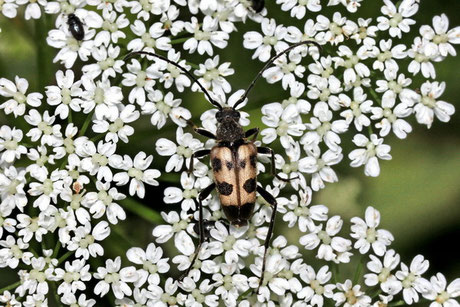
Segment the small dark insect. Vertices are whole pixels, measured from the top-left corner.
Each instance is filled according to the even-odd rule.
[[[78,182],[74,182],[72,186],[75,193],[78,194],[79,194],[82,189],[82,185]]]
[[[85,33],[83,25],[80,19],[74,14],[70,14],[69,13],[67,22],[69,27],[69,30],[74,38],[79,41],[83,40]]]
[[[252,3],[251,7],[256,13],[260,13],[263,9],[265,5],[265,1],[263,0],[253,0],[251,1]]]
[[[214,182],[202,190],[198,196],[199,223],[195,225],[194,230],[199,236],[199,242],[189,268],[185,272],[181,279],[187,275],[193,267],[203,243],[209,239],[209,233],[215,223],[204,219],[202,202],[208,197],[213,190],[217,189],[223,211],[230,224],[236,227],[246,226],[253,214],[256,200],[256,193],[260,194],[273,208],[267,236],[264,245],[265,249],[259,285],[263,285],[267,253],[273,231],[275,217],[277,210],[277,201],[270,193],[261,186],[257,185],[257,170],[256,163],[258,154],[267,154],[271,156],[271,173],[281,180],[288,181],[295,178],[285,179],[276,174],[274,152],[270,147],[256,147],[255,141],[259,132],[259,128],[254,128],[244,131],[239,122],[240,113],[237,109],[238,105],[244,102],[249,92],[266,69],[273,64],[276,59],[293,49],[301,45],[311,44],[317,46],[320,50],[320,45],[314,41],[304,41],[292,45],[269,60],[250,84],[244,93],[232,107],[222,107],[218,102],[214,100],[206,89],[194,76],[191,72],[167,58],[157,54],[143,51],[131,52],[125,59],[137,54],[142,54],[156,57],[177,67],[192,79],[201,89],[209,100],[218,110],[216,114],[217,126],[216,134],[198,127],[187,119],[187,123],[192,126],[195,132],[203,136],[216,140],[216,145],[210,149],[199,150],[193,153],[188,171],[193,172],[193,159],[209,155],[214,177]]]

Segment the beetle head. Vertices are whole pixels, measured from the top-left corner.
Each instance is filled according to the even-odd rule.
[[[244,138],[244,132],[239,122],[240,117],[240,113],[232,108],[228,107],[219,110],[216,114],[216,119],[218,122],[216,133],[217,139],[222,141],[229,142],[234,142],[240,140]]]
[[[218,123],[234,121],[234,122],[238,123],[240,118],[240,113],[236,110],[232,109],[234,108],[227,107],[220,110],[216,113],[216,119],[218,122]]]

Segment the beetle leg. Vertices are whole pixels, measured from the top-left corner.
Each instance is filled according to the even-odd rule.
[[[214,220],[210,220],[204,219],[203,222],[203,227],[205,235],[205,239],[208,243],[211,237],[210,233],[211,229],[215,229],[215,225],[217,221],[223,224],[227,229],[227,231],[229,227],[228,222],[224,219]],[[196,223],[193,228],[194,231],[199,235],[200,233],[199,222],[192,217],[192,221],[195,221]]]
[[[209,138],[212,139],[217,139],[217,137],[211,132],[202,128],[195,127],[193,128],[196,133]]]
[[[187,171],[190,175],[193,171],[194,161],[194,158],[197,158],[205,156],[211,153],[209,149],[202,149],[204,150],[199,150],[195,152],[192,154],[188,170]]]
[[[276,175],[275,160],[274,152],[271,148],[267,147],[258,147],[257,149],[258,153],[263,154],[270,154],[271,156],[271,174],[280,180],[287,182],[291,180],[299,178],[297,176],[291,178],[287,178],[287,179],[280,177],[277,173]]]
[[[211,132],[205,129],[201,128],[194,124],[191,120],[181,117],[181,119],[185,120],[189,126],[193,128],[193,129],[196,133],[209,138],[213,139],[217,139],[217,137]]]
[[[203,219],[203,227],[205,239],[207,241],[209,241],[210,236],[209,229],[215,226],[215,221],[211,221],[206,219]],[[199,222],[194,225],[193,229],[199,236],[200,234],[200,226]]]
[[[193,267],[200,251],[201,247],[201,246],[205,240],[204,224],[202,201],[207,198],[215,187],[215,183],[213,183],[209,185],[209,186],[202,190],[198,196],[199,220],[199,242],[198,246],[197,246],[190,265],[189,267],[179,279],[179,281],[181,281],[188,275],[190,271]]]
[[[267,234],[264,245],[265,250],[264,251],[263,262],[260,279],[259,285],[257,290],[257,294],[259,292],[259,288],[263,283],[264,279],[264,275],[266,263],[266,258],[268,250],[270,243],[271,236],[272,236],[275,219],[276,214],[277,210],[277,202],[276,200],[270,193],[260,186],[257,186],[257,191],[272,207],[273,212],[272,213],[268,231]]]
[[[254,128],[247,130],[245,133],[245,138],[250,138],[248,137],[253,136],[252,141],[254,142],[257,138],[259,132],[259,128]]]

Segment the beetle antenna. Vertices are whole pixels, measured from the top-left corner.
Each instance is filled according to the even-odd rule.
[[[141,54],[152,56],[160,59],[167,62],[168,63],[177,67],[189,77],[193,80],[193,82],[197,84],[206,96],[210,102],[210,103],[216,107],[221,111],[222,107],[219,103],[214,100],[206,89],[195,77],[192,73],[183,67],[171,60],[163,56],[153,53],[145,51],[134,51],[136,52],[132,52],[125,56],[124,60],[126,61],[128,59],[134,56],[134,55]]]
[[[244,93],[238,101],[234,104],[233,109],[237,109],[235,108],[246,99],[250,91],[254,86],[256,82],[262,75],[265,70],[274,63],[275,60],[295,48],[302,45],[314,45],[320,49],[321,50],[322,50],[321,46],[315,41],[309,40],[305,41],[304,41],[296,43],[292,45],[283,51],[282,51],[271,58],[259,72],[250,84]]]

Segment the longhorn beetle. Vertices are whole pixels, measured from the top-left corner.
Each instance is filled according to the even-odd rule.
[[[247,98],[248,94],[262,74],[276,59],[298,46],[309,44],[322,48],[316,41],[304,41],[292,45],[283,51],[272,57],[255,77],[239,100],[231,107],[223,107],[213,99],[204,86],[195,78],[193,74],[183,67],[163,56],[145,51],[138,51],[128,54],[125,59],[137,54],[142,54],[158,58],[177,67],[192,79],[201,89],[208,99],[218,110],[216,114],[217,126],[216,134],[194,125],[191,121],[187,120],[188,124],[192,126],[195,132],[203,136],[216,140],[216,145],[210,149],[199,150],[192,154],[188,172],[193,171],[193,159],[209,155],[214,176],[214,182],[202,190],[198,196],[199,222],[198,226],[199,242],[190,265],[181,278],[187,276],[194,264],[200,251],[201,246],[209,236],[209,228],[214,224],[203,219],[203,207],[202,203],[216,187],[218,192],[222,208],[229,222],[236,227],[246,226],[253,213],[256,200],[256,190],[273,208],[268,231],[264,245],[264,254],[259,286],[263,283],[267,252],[272,234],[277,208],[277,201],[269,192],[257,184],[257,170],[256,166],[257,154],[271,154],[271,173],[279,179],[285,181],[296,178],[284,179],[275,173],[274,151],[268,147],[257,147],[254,143],[260,129],[254,128],[244,131],[239,123],[240,115],[237,107]]]

